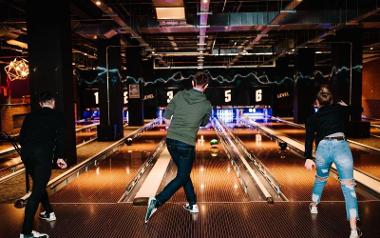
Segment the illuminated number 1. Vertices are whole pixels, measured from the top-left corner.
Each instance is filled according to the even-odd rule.
[[[99,92],[95,92],[94,94],[95,98],[95,103],[96,105],[99,104]]]
[[[124,104],[128,104],[128,91],[126,91],[123,93],[124,99]]]
[[[256,90],[255,94],[256,102],[261,102],[262,100],[262,89],[257,89],[259,90]]]
[[[167,98],[167,103],[171,103],[170,102],[173,98],[173,91],[167,91],[167,95],[168,99]]]
[[[227,90],[225,90],[225,100],[226,104],[227,102],[231,102],[232,97],[231,96],[231,89]]]

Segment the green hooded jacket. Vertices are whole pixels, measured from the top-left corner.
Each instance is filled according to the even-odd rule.
[[[167,138],[168,138],[180,141],[190,145],[195,145],[196,137],[198,131],[200,126],[204,126],[208,124],[211,113],[212,108],[211,104],[203,93],[195,89],[191,89],[189,90],[185,90],[178,92],[170,102],[167,107],[164,114],[164,118],[171,120],[170,126],[167,131]]]

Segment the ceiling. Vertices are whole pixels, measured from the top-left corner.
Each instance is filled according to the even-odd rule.
[[[124,45],[138,45],[143,48],[142,55],[144,59],[154,59],[155,69],[180,68],[211,68],[273,67],[277,58],[287,55],[291,59],[298,49],[304,47],[316,48],[316,63],[321,65],[330,63],[330,45],[326,41],[344,28],[359,27],[363,29],[363,58],[364,62],[380,58],[380,0],[294,0],[288,1],[270,0],[106,0],[76,0],[71,2],[73,61],[76,67],[90,69],[96,66],[97,55],[96,44],[97,39],[114,37],[112,36],[120,34]],[[16,56],[27,55],[27,48],[8,44],[8,40],[13,39],[27,43],[26,36],[27,32],[25,20],[26,13],[25,0],[0,0],[0,62],[7,62]],[[184,13],[169,19],[159,19],[155,9],[174,10],[170,13]]]

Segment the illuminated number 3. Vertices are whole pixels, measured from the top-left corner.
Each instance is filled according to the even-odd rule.
[[[170,102],[173,98],[173,91],[167,91],[167,95],[168,99],[167,98],[167,103],[171,103]]]
[[[225,94],[224,92],[225,96],[225,102],[228,103],[226,102],[231,102],[232,97],[231,96],[231,89],[227,90],[225,90]]]
[[[124,99],[124,104],[128,104],[128,91],[126,91],[123,93]]]

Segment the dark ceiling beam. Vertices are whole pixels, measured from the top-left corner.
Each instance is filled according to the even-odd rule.
[[[360,26],[360,22],[365,20],[366,19],[379,13],[380,13],[380,8],[376,8],[376,9],[371,10],[362,14],[362,15],[357,16],[346,22],[338,24],[332,27],[328,30],[321,34],[317,36],[307,40],[300,44],[295,47],[297,48],[301,48],[305,47],[310,44],[321,43],[326,37],[337,34],[336,33],[336,32],[346,27],[352,26],[355,25]],[[293,47],[289,48],[289,47],[281,50],[281,52],[271,59],[269,61],[277,60],[279,58],[287,53]],[[264,64],[268,62],[267,60]]]
[[[148,51],[154,51],[148,43],[144,40],[142,36],[140,36],[134,28],[134,27],[129,24],[113,10],[113,9],[103,2],[102,4],[98,5],[96,4],[97,0],[91,0],[92,3],[96,6],[105,14],[114,20],[119,26],[123,31],[123,33],[127,33],[127,32],[138,42],[140,46],[145,48],[147,52]],[[160,62],[161,63],[165,63],[159,55],[155,55],[155,58],[159,60]],[[119,30],[117,33],[121,33]]]
[[[241,53],[242,53],[246,50],[252,49],[254,45],[258,44],[264,36],[266,36],[274,27],[272,26],[278,26],[285,18],[287,16],[292,13],[296,7],[300,4],[301,4],[302,0],[292,0],[285,8],[285,9],[280,11],[272,20],[269,25],[263,27],[261,30],[260,34],[259,34],[255,37],[253,41],[249,42],[248,46],[240,45],[243,47],[240,47]],[[236,63],[241,57],[242,56],[238,55],[231,61],[229,65],[232,65]]]

